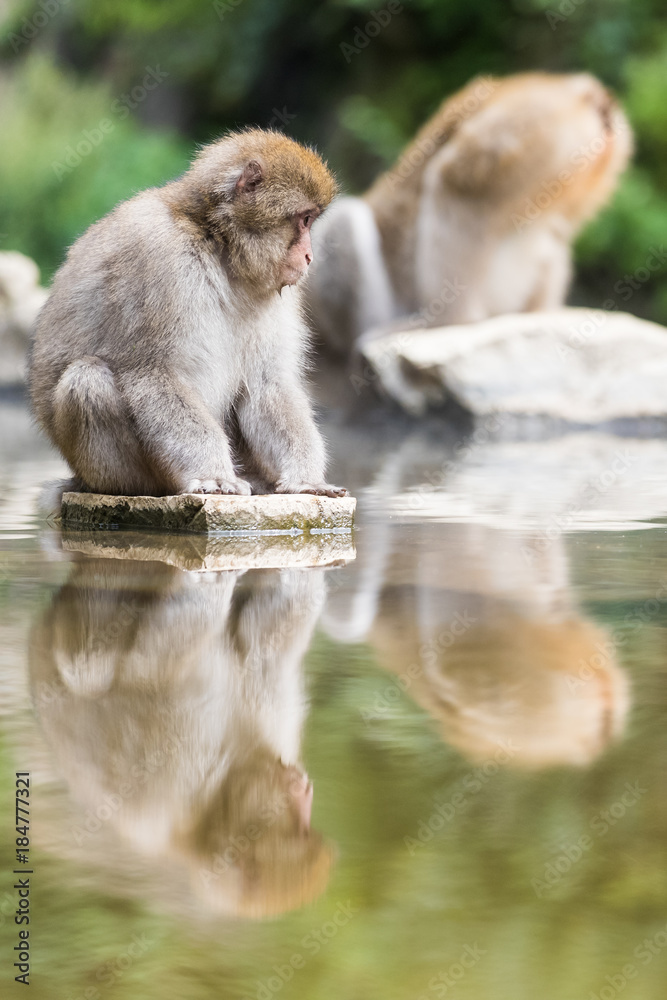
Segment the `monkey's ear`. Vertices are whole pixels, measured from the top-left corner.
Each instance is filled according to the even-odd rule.
[[[512,184],[517,167],[521,161],[521,147],[515,136],[508,134],[499,137],[491,135],[480,135],[470,130],[463,130],[446,146],[441,162],[441,176],[444,182],[462,194],[473,195],[492,194],[494,190],[503,189]]]
[[[243,194],[250,195],[254,193],[263,180],[263,175],[262,168],[259,162],[255,160],[250,160],[243,168],[241,175],[236,183],[235,189],[237,194]]]

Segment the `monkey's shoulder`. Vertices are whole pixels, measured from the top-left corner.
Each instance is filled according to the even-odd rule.
[[[198,262],[193,255],[187,235],[181,231],[157,189],[150,189],[119,205],[109,214],[91,226],[70,249],[65,262],[55,277],[50,311],[64,309],[70,313],[79,307],[101,313],[111,308],[127,317],[132,310],[136,319],[145,318],[147,310],[163,317],[176,309],[203,284],[196,273]]]
[[[74,259],[79,263],[89,260],[93,263],[101,257],[124,254],[126,261],[135,257],[166,253],[172,244],[176,228],[171,213],[156,189],[148,189],[117,205],[111,212],[95,223],[72,245],[67,260]]]

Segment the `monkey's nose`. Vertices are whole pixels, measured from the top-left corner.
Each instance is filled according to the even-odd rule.
[[[306,252],[305,256],[306,264],[309,265],[312,263],[312,254]]]

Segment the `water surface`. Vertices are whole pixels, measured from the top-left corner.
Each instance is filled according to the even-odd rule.
[[[550,1000],[663,998],[667,979],[667,882],[666,861],[667,667],[667,442],[582,433],[541,441],[496,440],[484,431],[457,444],[456,435],[403,428],[395,437],[332,427],[334,478],[352,487],[359,499],[356,558],[338,566],[203,573],[114,538],[114,551],[64,535],[36,512],[40,484],[65,470],[32,429],[21,399],[0,405],[2,456],[0,516],[2,630],[0,686],[2,996],[24,996],[11,968],[17,943],[13,798],[16,770],[31,773],[31,996],[58,998],[228,998]]]

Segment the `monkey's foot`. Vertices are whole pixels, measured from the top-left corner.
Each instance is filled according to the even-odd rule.
[[[321,484],[311,485],[304,483],[291,486],[283,486],[279,485],[276,490],[277,493],[308,494],[335,498],[349,496],[349,491],[343,487],[339,487],[329,484]]]
[[[217,494],[232,495],[251,495],[252,490],[250,484],[241,479],[193,479],[183,491],[185,493]]]

